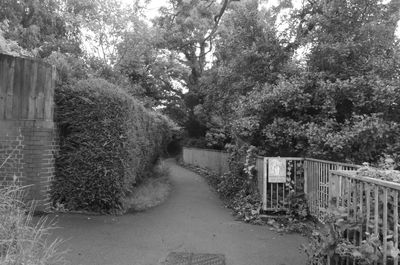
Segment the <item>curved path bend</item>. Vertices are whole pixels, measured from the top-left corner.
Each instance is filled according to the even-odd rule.
[[[66,257],[73,265],[158,265],[162,263],[170,252],[217,253],[226,255],[226,265],[298,265],[305,264],[306,257],[298,247],[307,240],[299,235],[280,235],[264,226],[257,226],[235,221],[230,212],[210,189],[206,182],[198,175],[178,165],[170,158],[166,162],[170,167],[173,190],[168,200],[161,205],[146,211],[122,216],[93,216],[73,214],[66,214],[57,216],[57,225],[63,229],[54,230],[54,235],[67,240],[63,245],[70,250]]]

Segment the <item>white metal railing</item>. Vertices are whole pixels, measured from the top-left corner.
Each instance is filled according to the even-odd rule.
[[[329,205],[329,181],[330,171],[335,170],[347,170],[352,171],[356,170],[362,166],[352,164],[321,160],[309,158],[305,158],[304,163],[304,169],[305,189],[304,191],[306,195],[310,214],[318,218],[326,211]]]
[[[359,176],[354,172],[344,171],[332,171],[330,181],[330,191],[329,198],[332,204],[331,207],[344,210],[350,220],[359,224],[356,230],[353,230],[353,234],[347,233],[348,239],[358,246],[365,238],[366,232],[377,235],[381,238],[382,244],[380,261],[375,264],[398,264],[399,228],[399,202],[400,184],[378,179]]]

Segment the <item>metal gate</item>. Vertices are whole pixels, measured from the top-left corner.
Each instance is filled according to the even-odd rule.
[[[263,174],[262,178],[263,190],[263,211],[282,212],[287,212],[290,208],[290,201],[292,197],[304,192],[304,158],[286,157],[263,157]]]
[[[309,210],[311,215],[320,218],[321,214],[325,213],[329,206],[329,175],[331,170],[356,170],[361,166],[351,164],[322,160],[308,158],[288,157],[260,157],[258,160],[259,180],[262,180],[262,190],[263,210],[270,212],[285,212],[289,211],[290,207],[291,198],[299,196],[305,195],[307,200]],[[281,178],[277,177],[277,172],[271,172],[271,163],[277,163],[278,160],[281,161],[279,172]]]

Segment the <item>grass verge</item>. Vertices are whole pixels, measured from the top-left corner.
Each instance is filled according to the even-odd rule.
[[[55,228],[54,222],[50,221],[45,217],[40,218],[39,221],[32,222],[32,216],[34,211],[33,207],[27,208],[23,201],[25,193],[25,188],[15,185],[9,185],[0,188],[0,264],[5,265],[57,265],[68,264],[64,257],[65,251],[60,251],[60,245],[63,240],[57,239],[51,242],[47,240],[51,230]]]
[[[171,191],[172,186],[169,177],[170,174],[168,166],[161,162],[153,169],[151,176],[140,183],[133,189],[131,195],[125,199],[125,208],[130,210],[127,212],[142,211],[154,207],[164,202],[168,197]]]

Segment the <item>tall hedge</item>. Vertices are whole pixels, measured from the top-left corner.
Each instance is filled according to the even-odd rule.
[[[55,204],[60,204],[69,209],[105,212],[123,211],[123,200],[135,182],[145,177],[171,137],[170,129],[172,124],[167,118],[145,108],[133,98],[113,84],[101,79],[82,80],[73,85],[55,89],[55,120],[58,125],[60,150],[56,158],[56,175],[52,191],[53,200]]]

